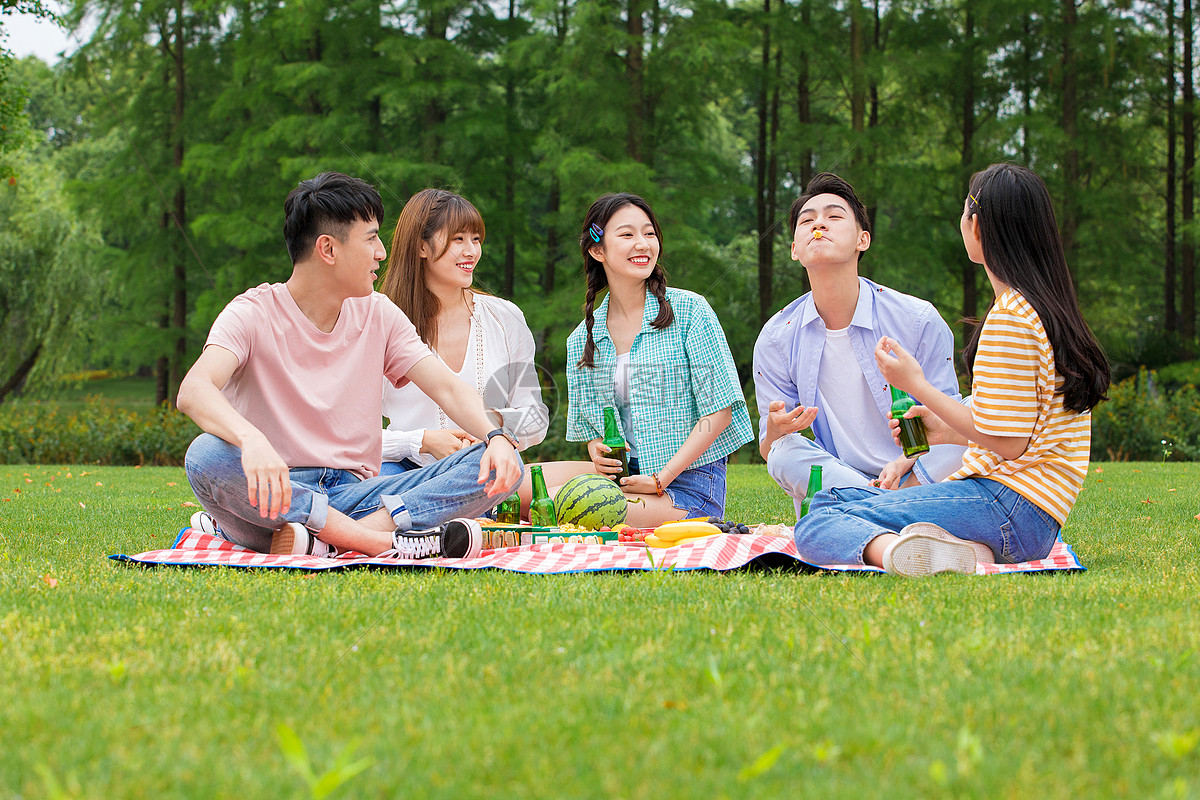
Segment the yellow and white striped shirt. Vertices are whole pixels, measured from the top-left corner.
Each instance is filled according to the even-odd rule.
[[[1031,437],[1026,451],[1015,460],[1008,460],[975,442],[970,443],[961,468],[950,480],[977,477],[992,479],[1016,491],[1064,524],[1086,477],[1090,450],[1090,412],[1080,414],[1065,409],[1062,396],[1054,392],[1062,384],[1056,370],[1053,349],[1036,311],[1021,294],[1011,289],[1003,293],[985,318],[973,370],[971,406],[974,425],[980,432],[998,436]]]

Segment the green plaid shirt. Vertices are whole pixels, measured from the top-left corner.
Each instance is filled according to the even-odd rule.
[[[686,290],[667,288],[667,298],[675,314],[674,322],[663,331],[650,327],[660,308],[657,299],[647,290],[641,329],[630,350],[629,400],[640,469],[645,475],[660,471],[686,440],[700,417],[730,408],[733,420],[691,467],[706,465],[728,455],[754,438],[741,385],[723,332],[713,310],[702,296]],[[607,329],[608,296],[594,313],[595,369],[578,367],[586,338],[586,322],[580,324],[567,340],[568,410],[566,440],[585,441],[603,437],[603,407],[616,407],[613,384],[616,349]]]

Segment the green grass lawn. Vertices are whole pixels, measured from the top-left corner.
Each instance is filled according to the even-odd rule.
[[[1200,620],[1197,615],[1200,464],[1096,464],[1065,534],[1090,571],[979,578],[947,575],[919,581],[872,575],[809,575],[777,572],[592,574],[543,577],[488,571],[358,571],[336,574],[130,567],[104,557],[167,546],[195,509],[181,468],[0,467],[0,797],[321,797],[295,764],[300,760],[344,797],[1021,797],[1200,797]],[[730,518],[783,521],[791,506],[759,466],[731,470]]]

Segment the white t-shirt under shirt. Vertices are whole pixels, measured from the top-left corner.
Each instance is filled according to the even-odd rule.
[[[617,409],[626,443],[627,458],[637,458],[636,442],[633,435],[632,412],[629,398],[630,352],[616,355],[613,377],[614,398],[617,404]]]
[[[465,360],[456,377],[474,388],[482,399],[494,424],[518,438],[521,450],[544,441],[549,423],[549,412],[542,401],[540,384],[534,363],[535,343],[521,310],[511,302],[494,296],[472,292],[472,313]],[[423,466],[434,463],[433,455],[420,452],[424,431],[459,428],[433,400],[411,384],[395,388],[385,379],[383,387],[383,416],[388,418],[388,427],[382,434],[384,461],[398,461],[407,458]]]
[[[285,283],[256,286],[233,299],[214,322],[205,346],[217,345],[236,355],[239,365],[222,392],[237,411],[262,432],[289,467],[325,467],[348,470],[366,479],[380,472],[382,399],[378,390],[380,374],[396,386],[406,384],[405,374],[421,359],[432,355],[409,320],[390,299],[379,293],[345,300],[333,331],[323,333],[301,312]]]
[[[892,439],[887,424],[847,428],[844,424],[849,421],[879,418],[880,414],[861,370],[857,368],[857,362],[847,327],[840,330],[827,330],[818,376],[816,404],[830,430],[837,453],[842,461],[867,475],[877,476],[885,466],[902,453]]]

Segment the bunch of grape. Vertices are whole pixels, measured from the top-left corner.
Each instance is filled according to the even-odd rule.
[[[746,535],[750,533],[748,526],[744,523],[728,522],[716,517],[710,517],[705,521],[716,526],[722,533],[730,533]]]

